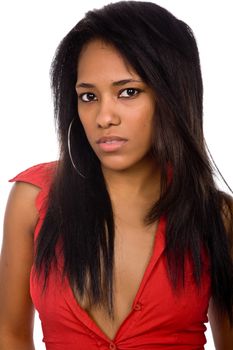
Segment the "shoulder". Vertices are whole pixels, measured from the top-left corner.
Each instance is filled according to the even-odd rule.
[[[41,163],[33,166],[21,172],[9,180],[9,182],[22,182],[29,183],[40,188],[46,187],[50,185],[54,177],[57,167],[58,162],[56,161],[52,161],[54,162]]]
[[[34,232],[38,219],[38,212],[33,204],[38,193],[39,188],[31,184],[21,182],[17,182],[12,188],[7,203],[4,218],[3,235],[0,264],[0,304],[1,311],[0,320],[0,324],[4,325],[3,333],[5,330],[8,339],[9,334],[8,330],[12,330],[15,335],[19,334],[22,340],[27,338],[28,330],[32,329],[33,319],[33,307],[31,301],[29,290],[30,271],[33,263],[34,253]]]
[[[46,208],[48,195],[57,169],[58,161],[52,161],[54,162],[41,163],[33,166],[21,172],[11,179],[10,178],[9,182],[15,182],[10,195],[9,200],[13,197],[13,201],[15,204],[20,203],[26,204],[26,202],[34,208],[35,208],[37,212],[41,214]]]
[[[36,225],[38,218],[38,211],[35,204],[39,193],[40,193],[40,189],[36,186],[32,184],[28,183],[20,182],[16,182],[12,188],[9,195],[6,207],[4,225],[5,223],[5,227],[12,227],[17,228],[14,226],[28,228],[32,233]]]
[[[221,204],[222,210],[223,218],[225,218],[225,220],[230,220],[233,214],[233,197],[230,195],[224,192],[220,192],[221,199],[222,201],[222,206]]]

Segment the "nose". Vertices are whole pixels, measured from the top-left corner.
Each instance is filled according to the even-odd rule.
[[[109,98],[107,99],[103,99],[99,104],[99,106],[96,117],[96,122],[98,127],[101,128],[105,129],[115,125],[116,126],[120,124],[121,120],[119,115],[117,111],[116,102]]]

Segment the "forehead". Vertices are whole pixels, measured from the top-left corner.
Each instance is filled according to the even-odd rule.
[[[108,76],[114,80],[122,77],[139,78],[138,74],[135,71],[132,67],[121,54],[114,46],[99,39],[97,39],[90,42],[84,46],[79,57],[77,69],[78,80],[88,78],[97,79],[104,76]],[[119,78],[119,74],[121,75]]]

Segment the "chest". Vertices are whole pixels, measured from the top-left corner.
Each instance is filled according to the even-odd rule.
[[[81,305],[102,331],[112,340],[123,322],[131,312],[133,303],[139,289],[149,262],[152,256],[156,232],[156,225],[151,228],[144,230],[128,230],[127,232],[116,230],[115,241],[114,272],[114,284],[113,297],[115,316],[114,314],[114,319],[111,319],[104,308],[94,306],[85,308],[85,302]]]
[[[204,322],[207,322],[207,312],[210,295],[210,278],[208,269],[204,271],[203,281],[200,289],[194,285],[191,266],[187,268],[187,278],[185,288],[181,290],[179,294],[174,293],[166,271],[166,258],[164,253],[165,241],[165,220],[160,220],[159,226],[146,243],[146,237],[142,240],[134,235],[134,249],[131,249],[132,239],[128,236],[125,242],[126,236],[116,238],[116,268],[115,272],[116,284],[114,295],[116,314],[114,320],[109,319],[104,310],[95,308],[88,308],[80,303],[73,293],[67,278],[63,279],[58,270],[50,273],[46,292],[43,291],[43,278],[38,281],[34,268],[31,272],[30,290],[33,302],[41,318],[45,342],[58,342],[63,343],[65,338],[67,346],[73,349],[71,345],[75,343],[75,349],[99,349],[99,341],[109,346],[109,339],[114,339],[114,343],[119,344],[119,348],[132,349],[132,341],[138,349],[145,349],[145,343],[148,349],[152,349],[161,345],[161,338],[166,347],[170,344],[174,347],[174,342],[177,342],[177,349],[181,348],[180,344],[193,344],[190,348],[199,347],[205,343],[204,333],[205,329]],[[81,337],[85,338],[85,346],[81,341]],[[144,241],[145,247],[141,246]],[[153,253],[149,253],[152,248]],[[127,261],[126,266],[123,261]]]

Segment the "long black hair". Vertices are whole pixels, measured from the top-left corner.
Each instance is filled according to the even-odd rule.
[[[195,281],[198,286],[201,282],[203,266],[202,252],[203,247],[209,256],[213,300],[219,311],[227,313],[232,321],[233,303],[233,267],[231,255],[231,248],[233,232],[231,199],[216,187],[213,176],[213,170],[205,147],[202,118],[203,89],[198,50],[194,36],[189,26],[158,5],[149,2],[121,1],[87,13],[83,19],[71,30],[61,42],[56,52],[51,69],[51,77],[56,119],[61,151],[57,170],[48,200],[48,209],[37,242],[35,265],[38,272],[44,271],[47,277],[52,263],[56,262],[59,247],[64,260],[63,272],[82,297],[87,294],[91,303],[105,305],[110,314],[113,314],[114,223],[114,214],[99,161],[90,147],[78,115],[75,86],[77,78],[77,63],[83,47],[92,40],[99,39],[114,46],[147,84],[156,92],[156,114],[153,153],[161,168],[161,194],[145,217],[145,223],[150,224],[159,219],[162,215],[166,215],[166,245],[167,269],[173,288],[180,286],[180,276],[184,276],[185,257],[188,253],[193,260]],[[76,172],[71,163],[67,143],[68,127],[75,117],[75,122],[72,129],[72,154],[82,176]],[[168,165],[172,172],[172,180],[168,181]]]

